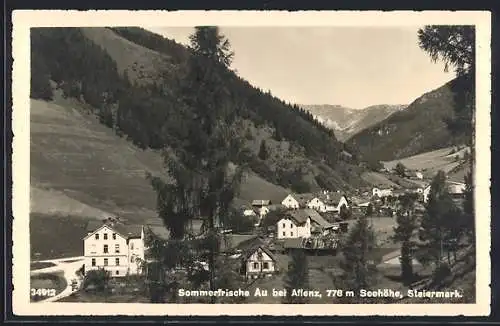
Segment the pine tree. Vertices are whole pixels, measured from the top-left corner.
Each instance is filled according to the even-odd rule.
[[[406,175],[406,167],[400,162],[398,162],[395,168],[395,172],[401,177],[405,177]]]
[[[179,90],[182,100],[179,107],[186,119],[183,127],[187,137],[164,153],[165,161],[169,175],[174,179],[174,183],[166,183],[157,177],[148,176],[158,196],[158,211],[170,233],[174,243],[178,243],[180,247],[185,246],[186,242],[193,245],[183,251],[175,247],[170,253],[179,264],[184,259],[185,264],[192,267],[194,261],[183,258],[186,252],[195,253],[194,260],[208,261],[208,279],[210,289],[216,290],[216,258],[221,239],[217,229],[220,225],[220,218],[228,213],[232,201],[237,192],[243,172],[242,168],[230,169],[230,161],[239,147],[240,139],[236,132],[238,122],[235,111],[228,99],[230,94],[222,82],[226,78],[233,54],[228,40],[220,34],[218,27],[196,27],[191,38],[191,52],[185,77],[180,80]],[[200,217],[203,221],[202,234],[193,234],[188,227],[191,221]],[[203,277],[197,281],[202,285]],[[215,297],[211,297],[211,302],[215,303]]]
[[[260,144],[260,147],[258,155],[259,158],[264,161],[265,160],[269,157],[269,156],[265,140],[262,140]]]
[[[305,251],[301,249],[294,249],[291,253],[292,260],[289,264],[285,282],[286,296],[283,300],[283,303],[292,304],[303,304],[308,302],[308,299],[305,297],[296,296],[292,296],[292,291],[295,289],[307,289],[309,285],[308,260]]]
[[[471,243],[475,245],[475,225],[474,202],[474,184],[472,171],[465,175],[464,180],[466,186],[464,196],[465,194],[464,203],[463,201],[464,227],[466,232],[470,237]]]
[[[421,242],[417,259],[424,264],[433,263],[437,266],[443,260],[446,242],[450,240],[451,230],[452,226],[457,223],[457,217],[460,216],[457,211],[452,199],[448,192],[445,181],[446,177],[443,171],[439,171],[432,181],[431,188],[426,206],[426,210],[422,219],[419,232],[419,237]]]
[[[358,293],[362,289],[370,289],[374,283],[376,272],[376,267],[371,258],[371,254],[376,245],[376,237],[373,229],[369,224],[367,217],[361,216],[357,221],[349,233],[345,242],[342,246],[343,259],[339,265],[342,270],[342,274],[337,281],[339,288],[349,289]]]
[[[396,218],[397,226],[394,227],[394,231],[393,242],[399,242],[401,246],[401,276],[404,284],[407,285],[411,284],[414,276],[412,263],[413,257],[413,252],[415,249],[415,245],[414,237],[418,228],[418,221],[416,216],[414,213],[414,199],[409,196],[402,196],[400,199],[400,205],[398,209]]]

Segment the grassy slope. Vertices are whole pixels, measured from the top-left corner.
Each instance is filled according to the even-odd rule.
[[[437,89],[423,95],[408,106],[405,110],[393,114],[381,122],[360,132],[349,139],[348,143],[358,148],[363,155],[379,160],[391,160],[405,157],[451,145],[452,139],[443,119],[452,116],[454,103],[452,89],[453,81]]]
[[[31,151],[32,169],[31,174],[34,202],[38,203],[36,211],[42,213],[55,213],[54,207],[59,207],[64,214],[81,210],[83,215],[97,215],[106,212],[125,215],[125,217],[136,218],[138,214],[145,217],[154,216],[156,200],[154,191],[144,177],[147,170],[157,174],[163,174],[161,154],[153,151],[142,151],[124,139],[117,136],[108,128],[102,125],[92,116],[82,114],[81,110],[38,100],[31,100]],[[272,197],[276,200],[287,195],[288,190],[272,184],[251,173],[244,181],[239,198],[247,201],[257,198],[265,198]],[[44,208],[40,199],[45,203],[51,203]],[[77,208],[77,201],[83,204]]]
[[[423,170],[426,177],[433,177],[440,169],[447,173],[455,169],[459,168],[454,174],[462,174],[465,169],[460,168],[464,163],[462,159],[465,150],[471,151],[469,148],[464,148],[454,153],[450,154],[455,147],[447,147],[445,148],[419,154],[392,161],[382,162],[387,169],[393,169],[399,161],[409,169],[418,169]],[[459,161],[454,160],[456,155],[459,155],[460,159]],[[462,182],[463,180],[463,175],[462,176]]]

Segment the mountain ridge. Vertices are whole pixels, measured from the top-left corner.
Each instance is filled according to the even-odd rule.
[[[341,141],[346,141],[355,134],[383,120],[394,113],[405,109],[408,105],[394,104],[396,105],[386,104],[373,105],[360,109],[356,109],[345,107],[341,105],[317,104],[311,104],[307,105],[300,105],[307,110],[321,123],[327,127],[333,129],[337,138]]]

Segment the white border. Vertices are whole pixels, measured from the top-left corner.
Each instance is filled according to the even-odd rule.
[[[15,10],[12,15],[13,27],[13,120],[12,126],[14,135],[13,144],[13,258],[13,312],[18,315],[210,315],[301,315],[305,316],[322,315],[394,315],[411,315],[415,316],[432,315],[448,316],[455,315],[483,316],[490,314],[490,186],[490,105],[490,59],[491,17],[488,11],[425,11],[421,12],[401,11],[386,12],[378,11],[303,11],[295,12],[275,11],[120,11]],[[30,122],[29,106],[30,58],[29,27],[97,26],[162,26],[163,22],[168,22],[168,26],[216,25],[223,26],[403,26],[419,26],[431,24],[476,25],[477,73],[476,95],[477,101],[476,126],[476,163],[475,168],[476,192],[475,201],[476,213],[477,247],[476,304],[412,304],[335,305],[323,304],[289,305],[245,304],[237,305],[175,304],[29,303],[30,263],[29,247],[30,159]]]

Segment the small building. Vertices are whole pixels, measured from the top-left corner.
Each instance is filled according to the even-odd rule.
[[[300,209],[296,210],[295,209],[285,212],[282,218],[277,223],[277,239],[296,238],[307,238],[314,234],[327,234],[339,227],[326,221],[319,213],[312,209]]]
[[[394,193],[393,192],[392,188],[380,188],[374,187],[372,190],[372,195],[381,198],[385,197],[390,196]]]
[[[306,208],[308,203],[315,197],[314,194],[309,193],[305,193],[303,194],[290,194],[286,197],[285,197],[281,203],[281,204],[287,208],[292,209]]]
[[[278,262],[274,254],[269,250],[268,246],[262,238],[258,237],[254,237],[238,244],[235,249],[233,254],[228,257],[240,260],[241,265],[240,272],[247,279],[253,279],[261,277],[271,276],[278,272],[279,272]]]
[[[84,244],[84,268],[85,272],[102,268],[110,272],[112,277],[121,277],[134,274],[140,274],[142,270],[141,267],[145,257],[145,237],[144,226],[140,225],[126,225],[114,222],[104,221],[101,225],[95,228],[95,224],[90,224],[86,235],[83,240]]]
[[[334,192],[330,193],[331,192],[324,191],[324,192],[316,196],[307,203],[307,207],[323,213],[326,212],[340,212],[342,205],[349,209],[349,203],[347,197],[338,192]]]
[[[253,200],[252,202],[252,206],[255,208],[260,208],[268,206],[272,204],[273,203],[269,200]]]

